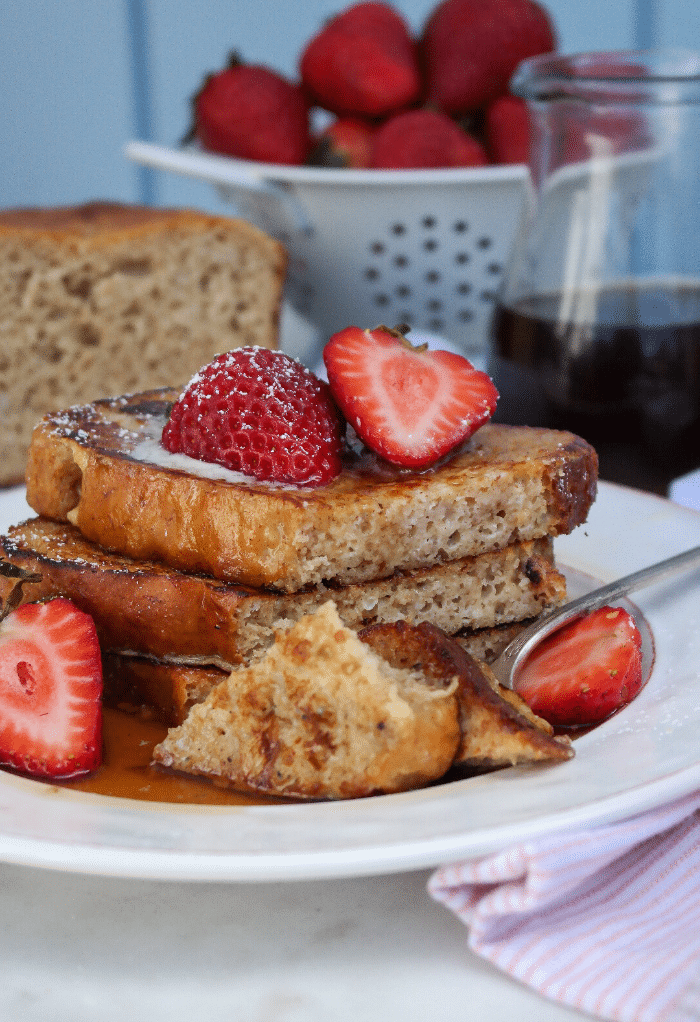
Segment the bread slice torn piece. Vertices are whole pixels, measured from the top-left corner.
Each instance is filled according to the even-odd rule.
[[[275,643],[260,662],[235,670],[200,703],[193,706],[182,726],[172,729],[154,751],[155,762],[184,772],[208,776],[242,790],[309,799],[344,799],[414,789],[441,778],[452,764],[461,741],[456,678],[436,670],[428,678],[421,668],[392,666],[342,624],[334,604],[330,601],[277,635]]]
[[[574,751],[569,737],[555,735],[550,724],[535,714],[517,694],[501,686],[488,666],[472,656],[457,642],[427,623],[411,628],[400,622],[392,625],[377,624],[363,630],[358,636],[382,658],[397,669],[422,671],[428,679],[437,679],[447,676],[458,678],[457,696],[459,705],[461,738],[454,762],[455,768],[484,769],[546,761],[564,761],[573,757]]]

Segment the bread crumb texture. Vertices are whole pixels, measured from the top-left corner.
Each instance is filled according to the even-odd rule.
[[[201,703],[194,705],[182,726],[172,729],[154,752],[155,761],[182,771],[212,776],[237,788],[303,798],[349,798],[416,788],[444,775],[453,760],[461,737],[455,683],[432,687],[418,670],[393,669],[342,623],[331,600],[278,635],[264,659],[248,667],[236,670]]]
[[[45,413],[88,400],[167,385],[184,385],[193,373],[221,351],[244,345],[277,346],[279,315],[287,256],[280,244],[245,222],[186,211],[155,210],[107,203],[92,203],[87,206],[52,210],[19,210],[0,213],[0,408],[3,424],[0,433],[0,485],[22,478],[32,428]]]

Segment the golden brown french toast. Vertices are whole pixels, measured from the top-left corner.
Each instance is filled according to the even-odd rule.
[[[202,572],[238,583],[290,592],[331,580],[344,584],[392,576],[396,571],[424,568],[539,538],[567,533],[584,521],[596,492],[597,456],[585,441],[567,432],[492,424],[482,427],[461,449],[435,467],[420,472],[396,468],[367,452],[348,448],[343,471],[330,484],[314,488],[264,484],[191,459],[166,454],[158,442],[176,391],[164,390],[96,402],[45,417],[34,430],[27,471],[27,501],[40,515],[74,524],[85,537],[105,548],[139,559],[154,559],[188,572]]]
[[[563,760],[574,755],[569,743],[553,737],[544,722],[516,711],[485,683],[478,681],[475,662],[433,626],[378,626],[359,635],[343,626],[331,601],[276,635],[275,643],[260,662],[235,670],[190,710],[182,725],[172,729],[154,751],[154,761],[180,771],[213,777],[238,789],[299,798],[350,798],[409,790],[442,778],[457,760],[475,762],[483,749],[484,764]]]
[[[183,723],[192,705],[204,700],[214,687],[226,679],[229,671],[213,666],[196,666],[172,656],[165,659],[113,652],[103,653],[104,698],[107,705],[114,706],[124,703],[153,708],[163,722],[173,727]],[[485,665],[489,660],[494,659],[528,622],[517,622],[509,625],[472,630],[452,638],[471,656]],[[387,627],[399,627],[397,622]]]
[[[125,705],[151,708],[163,723],[172,726],[181,724],[194,704],[203,701],[214,687],[226,679],[229,673],[214,667],[195,667],[154,659],[107,652],[102,655],[104,694],[105,705],[115,708]]]
[[[502,687],[486,664],[479,661],[464,648],[428,623],[413,628],[400,621],[389,625],[378,624],[362,630],[358,636],[392,666],[405,669],[419,665],[429,678],[452,676],[458,679],[457,697],[459,709],[461,740],[453,763],[454,767],[489,768],[546,760],[566,760],[573,755],[569,740],[554,735],[552,726],[533,713],[518,694]]]
[[[388,622],[403,619],[414,625],[428,620],[450,634],[487,629],[533,617],[565,600],[566,581],[553,565],[552,541],[547,537],[424,569],[396,573],[389,578],[343,586],[318,585],[294,594],[283,594],[246,587],[201,575],[186,574],[155,561],[139,561],[106,551],[88,541],[71,525],[36,517],[12,528],[0,540],[0,558],[41,576],[41,582],[24,585],[23,599],[28,602],[63,595],[95,619],[102,651],[130,652],[203,666],[207,664],[230,668],[261,654],[273,639],[273,629],[282,619],[290,623],[332,598],[345,625],[357,629],[377,621]],[[9,581],[0,579],[0,594]]]

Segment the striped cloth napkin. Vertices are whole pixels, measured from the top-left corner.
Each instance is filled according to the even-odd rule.
[[[659,808],[613,825],[543,837],[477,861],[440,867],[431,877],[427,887],[433,898],[450,908],[468,926],[468,942],[471,949],[507,973],[547,997],[602,1019],[624,1022],[698,1022],[700,1018],[700,791]]]

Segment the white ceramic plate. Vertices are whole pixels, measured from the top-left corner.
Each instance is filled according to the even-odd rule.
[[[586,826],[621,819],[700,787],[700,570],[639,593],[635,600],[650,625],[657,652],[649,683],[632,705],[576,742],[576,758],[561,765],[507,770],[411,793],[333,804],[237,807],[185,807],[136,802],[68,791],[0,772],[0,860],[92,874],[187,880],[267,881],[380,874],[427,867],[491,852],[514,842],[566,828]],[[605,582],[700,543],[700,514],[654,496],[603,483],[587,525],[556,543],[560,563]],[[0,492],[0,530],[28,514],[21,491]]]

